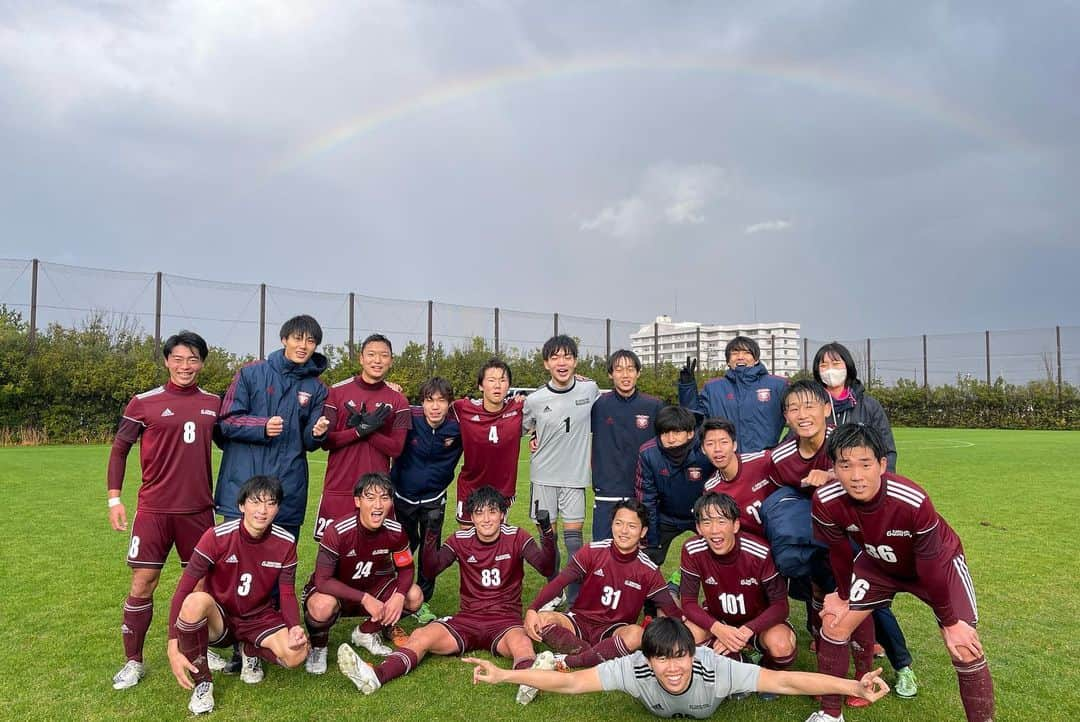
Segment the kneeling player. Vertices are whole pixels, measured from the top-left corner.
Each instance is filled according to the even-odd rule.
[[[664,617],[653,621],[644,631],[640,651],[587,669],[566,673],[533,669],[504,670],[485,660],[466,657],[463,661],[475,665],[473,682],[526,684],[545,691],[573,694],[604,691],[622,691],[632,695],[656,717],[709,718],[729,695],[753,692],[794,695],[841,694],[861,697],[871,703],[888,694],[889,688],[879,677],[880,669],[869,672],[857,681],[813,673],[776,671],[734,661],[706,647],[696,647],[691,631],[677,618]]]
[[[312,649],[305,666],[309,673],[322,674],[326,671],[329,631],[339,617],[368,616],[368,620],[354,629],[351,641],[376,655],[387,656],[393,651],[380,640],[379,632],[396,624],[404,612],[413,613],[423,602],[422,592],[413,582],[412,557],[407,536],[398,522],[387,517],[393,507],[393,488],[389,477],[383,473],[366,473],[354,487],[355,514],[328,526],[321,539],[315,570],[304,591],[305,622],[311,639]]]
[[[635,499],[616,501],[611,522],[612,538],[591,543],[576,553],[564,570],[541,590],[526,613],[524,620],[526,632],[536,641],[542,641],[555,651],[568,655],[563,661],[567,667],[588,667],[632,653],[640,647],[642,628],[636,624],[646,599],[651,599],[666,615],[682,617],[657,567],[639,547],[647,532],[647,512],[643,504]],[[579,595],[567,613],[538,610],[571,583],[581,584]],[[518,703],[527,704],[535,697],[536,689],[523,685],[518,695]]]
[[[830,564],[837,582],[837,591],[826,596],[822,614],[823,625],[818,653],[819,670],[839,676],[847,674],[847,643],[854,629],[877,608],[889,606],[897,592],[909,592],[932,607],[959,681],[960,694],[968,721],[986,722],[994,717],[993,685],[976,627],[978,615],[973,584],[967,568],[960,539],[933,506],[925,490],[910,480],[887,472],[887,450],[874,428],[860,424],[846,424],[834,430],[827,448],[838,480],[820,487],[814,494],[812,507],[815,535],[828,545]],[[807,722],[828,722],[841,718],[837,697],[823,697],[821,709]],[[854,554],[849,538],[860,551]]]
[[[698,536],[687,541],[683,547],[681,561],[682,580],[680,594],[683,609],[697,644],[708,644],[718,653],[738,659],[745,648],[754,648],[763,655],[762,665],[771,669],[787,669],[796,658],[795,632],[787,621],[788,609],[786,582],[775,569],[768,546],[763,540],[741,532],[739,504],[730,495],[708,492],[698,499],[694,507]],[[699,584],[704,590],[704,604],[699,603]]]
[[[260,657],[287,667],[297,667],[308,655],[308,640],[300,623],[294,588],[297,561],[295,537],[273,523],[283,496],[281,482],[273,477],[255,476],[244,483],[237,494],[241,517],[211,528],[202,535],[180,580],[171,604],[168,655],[173,674],[184,689],[194,689],[188,708],[194,714],[210,713],[214,706],[212,677],[207,663],[208,644],[222,648],[243,641],[245,657],[255,660]],[[273,595],[276,588],[280,599],[280,611],[274,608]],[[204,580],[204,591],[193,591],[200,580]]]
[[[521,624],[521,597],[525,560],[545,577],[553,571],[555,540],[550,525],[541,528],[542,544],[538,546],[532,536],[520,528],[504,524],[508,499],[491,487],[485,486],[470,493],[465,503],[465,509],[473,527],[451,534],[439,548],[438,538],[431,530],[441,527],[441,519],[430,519],[422,553],[424,576],[432,580],[455,561],[459,563],[461,611],[454,616],[438,620],[415,630],[404,644],[375,669],[363,661],[349,645],[343,643],[337,652],[340,670],[365,694],[370,694],[388,681],[411,671],[427,653],[457,655],[470,650],[485,649],[496,655],[513,658],[515,668],[531,667],[534,660],[533,644]]]

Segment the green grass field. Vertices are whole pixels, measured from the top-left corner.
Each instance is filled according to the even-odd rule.
[[[14,448],[0,449],[0,487],[10,504],[0,541],[2,597],[0,719],[175,719],[187,717],[188,693],[176,686],[165,657],[166,619],[179,565],[169,561],[156,597],[156,615],[147,640],[147,677],[134,689],[115,693],[109,681],[123,661],[119,631],[121,608],[131,578],[124,561],[128,537],[108,528],[104,488],[107,446]],[[963,540],[979,597],[981,637],[987,650],[996,687],[999,720],[1080,720],[1080,698],[1074,664],[1078,654],[1077,533],[1080,529],[1080,435],[1068,432],[898,429],[899,469],[929,490],[937,506]],[[316,679],[299,670],[269,669],[262,685],[246,686],[235,675],[216,678],[217,716],[243,720],[274,719],[452,720],[649,719],[649,715],[628,696],[595,694],[574,698],[543,694],[526,709],[515,704],[513,687],[471,686],[471,668],[454,658],[427,658],[417,671],[364,698],[337,672],[332,650],[330,672]],[[871,708],[845,712],[847,720],[963,720],[955,678],[929,609],[906,595],[894,605],[915,658],[921,693],[911,701],[891,696]],[[722,705],[714,719],[802,720],[817,707],[807,698],[792,698],[766,704],[754,699]],[[446,615],[457,609],[456,565],[440,577],[432,608]],[[308,578],[314,561],[310,508],[300,547],[300,581]],[[814,670],[814,659],[806,650],[802,605],[792,605],[792,622],[801,633],[798,669]],[[131,518],[138,484],[137,454],[132,453],[124,496]],[[311,505],[316,502],[326,455],[312,455]],[[541,579],[531,568],[526,577],[526,602],[539,588]],[[351,625],[344,622],[333,630],[331,648],[347,639]],[[527,495],[528,464],[523,454],[520,489]],[[525,522],[522,504],[511,511],[512,523]],[[671,553],[665,571],[677,567],[678,554]]]

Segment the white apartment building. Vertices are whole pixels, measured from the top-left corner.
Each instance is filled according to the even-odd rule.
[[[698,356],[699,368],[713,370],[725,368],[724,348],[728,341],[739,335],[753,338],[761,348],[761,360],[772,374],[788,377],[802,369],[802,344],[800,338],[800,324],[787,322],[710,325],[688,321],[674,321],[668,316],[658,316],[654,324],[646,324],[631,336],[631,347],[645,366],[652,366],[658,355],[659,363],[670,362],[680,368],[688,357]]]

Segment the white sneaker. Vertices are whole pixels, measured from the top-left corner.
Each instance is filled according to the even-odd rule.
[[[214,710],[213,683],[208,681],[197,684],[192,693],[188,706],[190,712],[195,715],[204,714]]]
[[[340,671],[353,682],[357,689],[365,695],[370,695],[382,686],[372,666],[362,660],[356,652],[347,644],[341,644],[338,650],[337,660]]]
[[[144,676],[145,672],[143,663],[132,660],[128,660],[125,664],[114,676],[112,680],[113,684],[113,689],[118,690],[126,689],[137,685]]]
[[[352,631],[351,640],[355,646],[362,647],[371,653],[380,656],[386,656],[392,654],[394,650],[383,643],[378,633],[366,633],[361,631],[359,625]]]
[[[327,671],[327,663],[328,649],[325,647],[312,647],[305,662],[305,669],[309,674],[322,675]]]
[[[259,656],[248,656],[243,653],[240,675],[241,681],[247,684],[257,684],[263,681],[264,677],[264,671]]]
[[[832,716],[819,709],[811,715],[805,722],[844,722],[844,718],[842,713],[838,716]]]
[[[206,657],[209,670],[212,672],[221,672],[226,668],[228,661],[209,648],[206,653]]]
[[[531,668],[535,670],[554,670],[556,666],[556,661],[552,652],[548,651],[544,651],[537,655]],[[523,684],[519,686],[516,698],[517,704],[526,705],[534,700],[539,690],[537,688]]]
[[[541,612],[551,612],[555,611],[566,602],[566,597],[564,592],[561,592],[560,594],[542,606],[539,610]]]

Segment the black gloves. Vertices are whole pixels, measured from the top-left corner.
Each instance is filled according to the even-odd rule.
[[[369,413],[366,409],[366,403],[362,402],[358,412],[351,401],[347,406],[349,413],[349,417],[346,423],[346,427],[355,429],[358,438],[364,438],[378,430],[393,412],[391,405],[383,404],[377,406],[375,411]]]
[[[539,506],[539,501],[534,501],[534,518],[542,534],[548,533],[552,528],[551,520],[549,511],[545,509],[543,511]]]
[[[663,563],[663,549],[659,546],[654,547],[646,546],[644,550],[649,559],[659,566]]]
[[[680,369],[679,378],[679,384],[694,384],[696,387],[696,378],[695,374],[699,359],[688,357],[684,366]]]
[[[428,530],[441,530],[443,524],[445,513],[445,508],[442,504],[437,507],[428,509],[423,512],[422,521]]]

